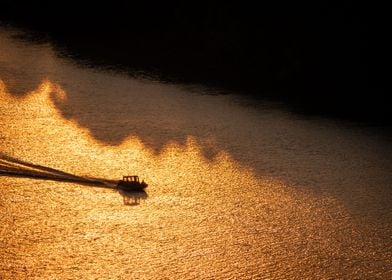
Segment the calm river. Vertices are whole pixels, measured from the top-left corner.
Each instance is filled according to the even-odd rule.
[[[0,27],[0,279],[392,279],[392,138],[378,128],[326,119],[296,115],[276,104],[254,104],[234,94],[215,94],[214,90],[196,86],[175,85],[130,76],[124,73],[94,68],[61,55],[48,43],[24,40],[18,31]],[[125,194],[111,188],[60,181],[31,179],[31,175],[49,172],[62,178],[72,175],[117,180],[123,175],[137,174],[149,184],[145,195]]]

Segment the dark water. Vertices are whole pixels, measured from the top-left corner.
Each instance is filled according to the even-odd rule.
[[[275,104],[250,104],[236,95],[215,95],[208,89],[198,86],[172,85],[150,80],[133,78],[117,72],[81,66],[70,59],[58,56],[49,43],[35,43],[18,39],[16,31],[0,28],[0,278],[9,279],[87,278],[120,279],[205,278],[284,279],[388,279],[392,277],[392,158],[391,139],[378,129],[330,120],[300,117],[287,112]],[[110,186],[111,181],[129,173],[138,175],[150,184],[146,194],[132,195],[118,192]],[[102,186],[90,182],[97,179],[107,183]]]

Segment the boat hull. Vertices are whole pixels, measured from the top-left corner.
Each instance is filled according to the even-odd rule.
[[[118,185],[117,183],[117,188],[118,188],[125,191],[144,191],[144,189],[148,186],[146,183],[132,182],[119,181]]]

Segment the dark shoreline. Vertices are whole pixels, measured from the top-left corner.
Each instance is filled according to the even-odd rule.
[[[120,70],[130,73],[145,73],[166,82],[204,85],[233,91],[255,101],[269,99],[286,103],[292,111],[304,114],[318,115],[384,125],[392,125],[392,115],[387,98],[388,89],[384,58],[386,47],[382,45],[382,19],[376,19],[370,8],[357,6],[346,0],[341,7],[331,9],[330,5],[316,4],[311,14],[301,6],[289,6],[282,8],[272,4],[265,7],[267,12],[261,12],[250,7],[229,5],[221,6],[215,4],[195,6],[193,11],[184,6],[160,4],[160,11],[152,12],[148,4],[141,4],[130,18],[126,11],[132,9],[130,4],[122,3],[123,7],[103,7],[92,13],[85,7],[80,7],[75,13],[72,5],[62,4],[63,14],[46,13],[30,3],[36,17],[32,19],[29,12],[16,13],[10,5],[8,14],[3,12],[4,22],[13,26],[25,28],[33,34],[30,39],[35,40],[39,39],[48,40],[62,53],[95,66]]]

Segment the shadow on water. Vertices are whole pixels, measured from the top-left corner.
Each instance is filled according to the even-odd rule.
[[[8,90],[14,95],[18,97],[22,97],[28,93],[36,89],[39,85],[47,76],[47,71],[50,66],[51,62],[54,57],[54,53],[49,43],[45,43],[34,41],[34,43],[27,43],[19,37],[26,33],[21,32],[14,29],[2,29],[0,25],[0,35],[1,39],[0,46],[1,50],[0,59],[1,63],[0,68],[0,75]],[[22,57],[17,53],[12,52],[13,47],[19,50],[30,50],[30,55]],[[2,56],[8,57],[3,61]],[[27,71],[22,69],[30,69]]]
[[[203,89],[199,95],[179,86],[133,79],[128,76],[109,72],[97,71],[76,66],[72,61],[58,58],[52,49],[47,46],[39,47],[12,39],[0,33],[5,39],[0,41],[3,53],[3,60],[0,66],[0,73],[9,93],[17,95],[21,91],[17,86],[26,83],[35,89],[42,81],[43,75],[61,87],[66,94],[66,99],[58,98],[55,93],[50,95],[59,113],[65,120],[71,120],[81,128],[87,129],[94,139],[107,145],[119,145],[130,137],[136,137],[150,150],[158,154],[169,144],[174,142],[179,146],[185,146],[189,136],[196,139],[206,158],[211,159],[223,150],[242,166],[249,168],[258,176],[272,177],[288,185],[313,191],[317,193],[330,193],[340,198],[349,208],[360,212],[363,207],[372,204],[379,208],[389,209],[392,195],[391,182],[392,152],[389,139],[382,138],[379,130],[358,127],[331,120],[321,120],[317,118],[300,116],[266,106],[260,110],[251,106],[245,106],[242,97],[205,95]],[[25,176],[63,180],[100,185],[94,178],[82,178],[43,167],[38,168],[30,163],[23,163],[26,169],[34,169],[35,173],[23,171]],[[9,170],[20,166],[21,162],[2,160],[2,174],[20,176],[17,170]],[[19,69],[30,69],[20,73]]]

